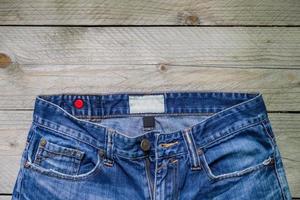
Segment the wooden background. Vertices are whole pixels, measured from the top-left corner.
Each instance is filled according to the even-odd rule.
[[[68,93],[99,93],[103,92],[180,90],[227,91],[262,91],[278,142],[293,197],[300,198],[300,66],[300,0],[221,0],[176,0],[170,1],[122,0],[84,0],[80,1],[68,0],[0,0],[0,180],[0,200],[10,199],[14,183],[19,167],[20,157],[25,144],[25,138],[30,125],[34,100],[37,94]]]

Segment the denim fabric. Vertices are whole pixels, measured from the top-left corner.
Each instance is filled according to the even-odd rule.
[[[22,155],[20,170],[15,184],[12,200],[157,200],[261,200],[287,200],[291,197],[283,165],[272,127],[267,114],[263,96],[259,93],[215,92],[186,91],[178,92],[140,93],[117,93],[84,95],[68,94],[40,95],[36,97],[32,123],[28,133],[27,142]]]

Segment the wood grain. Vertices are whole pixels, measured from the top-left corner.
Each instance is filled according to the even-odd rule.
[[[0,166],[0,186],[0,193],[11,193],[19,167],[20,161],[20,157],[24,147],[27,134],[31,121],[32,115],[32,111],[0,111],[0,162],[2,163]],[[279,147],[283,161],[291,191],[294,197],[300,197],[300,180],[299,182],[300,172],[298,169],[300,168],[300,152],[299,148],[300,144],[299,130],[300,126],[299,122],[300,118],[300,114],[278,114],[273,113],[269,114]]]
[[[138,91],[154,91],[158,90],[171,91],[193,90],[211,91],[262,92],[265,100],[268,111],[300,111],[300,105],[299,87],[300,79],[300,70],[292,69],[250,68],[229,68],[205,67],[199,66],[193,67],[189,66],[155,65],[138,65],[134,66],[122,65],[101,66],[59,65],[26,65],[24,66],[15,64],[0,70],[0,85],[1,89],[0,98],[0,109],[5,110],[31,109],[36,95],[41,94],[68,93],[92,93]]]
[[[112,0],[108,1],[104,0],[77,0],[79,1],[71,0],[67,1],[59,0],[28,0],[24,1],[16,0],[0,0],[0,24],[21,25],[300,25],[300,2],[297,0],[253,0],[249,1],[235,0],[204,0],[200,1],[186,0],[164,1],[154,0],[150,1],[144,0]]]
[[[129,64],[127,65],[152,64],[159,64],[163,63],[175,65],[239,67],[289,68],[299,68],[300,54],[300,27],[267,27],[263,28],[249,27],[1,27],[0,32],[0,53],[4,53],[10,57],[13,63],[25,65],[39,65],[43,64],[48,65],[112,65]]]
[[[12,197],[9,195],[0,195],[0,200],[11,200]]]
[[[0,95],[0,109],[27,109],[31,107],[35,95],[42,93],[81,92],[82,91],[96,92],[144,90],[152,90],[156,88],[163,90],[230,90],[238,91],[242,90],[251,91],[259,90],[264,93],[269,110],[276,111],[299,111],[299,63],[300,47],[299,28],[215,28],[211,27],[201,28],[172,28],[168,27],[160,28],[131,28],[122,27],[96,28],[34,27],[1,27],[0,32],[0,50],[10,56],[13,64],[0,71],[2,91]]]

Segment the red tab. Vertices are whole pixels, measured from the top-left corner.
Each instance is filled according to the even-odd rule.
[[[84,105],[84,101],[81,99],[76,99],[74,102],[74,106],[78,109],[82,108]]]

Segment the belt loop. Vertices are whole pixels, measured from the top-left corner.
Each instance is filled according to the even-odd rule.
[[[189,128],[184,130],[183,131],[183,136],[189,152],[189,157],[191,164],[191,169],[194,170],[200,170],[202,169],[201,164],[199,157],[197,153],[197,149],[195,144],[191,129]]]
[[[111,165],[112,167],[114,163],[113,156],[113,145],[114,147],[113,141],[114,131],[112,129],[108,128],[107,130],[106,139],[106,148],[104,164],[111,167]]]
[[[94,103],[93,105],[93,99],[89,97],[91,96],[87,95],[86,98],[86,111],[85,115],[87,115],[89,119],[92,119],[93,113],[94,108],[93,107]]]

